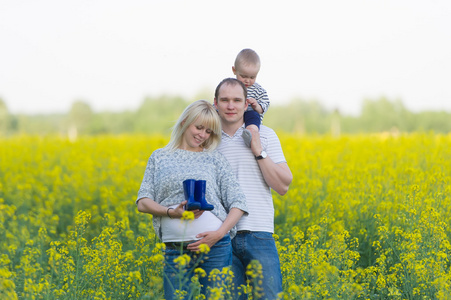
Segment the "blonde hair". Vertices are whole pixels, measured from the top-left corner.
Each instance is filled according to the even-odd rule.
[[[210,137],[200,146],[209,152],[217,148],[221,140],[221,124],[219,116],[216,110],[212,104],[205,100],[199,100],[188,105],[180,116],[173,128],[170,140],[166,147],[168,150],[175,150],[181,147],[183,136],[188,127],[197,120],[199,123],[212,130]]]
[[[235,61],[234,65],[235,69],[239,69],[240,66],[245,65],[254,65],[260,67],[260,59],[258,55],[254,50],[250,49],[242,49],[238,54],[235,60]]]

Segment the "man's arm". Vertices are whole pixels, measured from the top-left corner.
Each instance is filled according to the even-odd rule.
[[[289,186],[292,181],[293,177],[290,169],[286,163],[281,163],[277,164],[268,156],[265,158],[257,161],[264,178],[269,187],[279,194],[284,195],[287,193]],[[255,157],[256,156],[260,155],[262,149],[259,133],[252,132],[251,149]]]

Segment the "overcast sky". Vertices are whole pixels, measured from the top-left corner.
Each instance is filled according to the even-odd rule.
[[[404,0],[378,1],[374,0],[276,1],[231,0],[227,1],[195,0],[130,1],[106,0],[0,0],[0,98],[4,100],[12,113],[34,113],[67,112],[75,100],[85,100],[96,111],[135,110],[146,96],[158,96],[162,94],[181,95],[191,100],[201,91],[210,95],[212,101],[215,85],[224,78],[233,76],[231,68],[236,55],[242,48],[253,48],[261,56],[262,66],[257,80],[268,92],[272,105],[288,102],[292,99],[317,100],[329,109],[339,108],[343,113],[359,114],[363,99],[377,99],[384,96],[391,100],[400,99],[411,111],[430,110],[451,110],[451,0]]]

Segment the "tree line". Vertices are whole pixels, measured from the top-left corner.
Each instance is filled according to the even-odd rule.
[[[441,111],[410,112],[400,100],[391,101],[385,97],[378,99],[367,99],[363,101],[360,115],[354,116],[342,114],[339,110],[328,110],[318,101],[307,101],[300,99],[293,99],[290,103],[283,105],[272,105],[264,117],[263,124],[268,126],[279,132],[307,134],[330,134],[334,135],[385,132],[426,132],[447,133],[451,132],[451,112]],[[6,103],[0,98],[0,136],[8,136],[18,134],[46,135],[51,134],[71,135],[75,137],[80,135],[123,134],[129,133],[148,134],[169,134],[175,121],[190,101],[179,96],[170,96],[165,95],[158,97],[146,97],[139,108],[133,111],[111,112],[94,112],[88,103],[84,101],[75,101],[67,113],[30,115],[9,113]]]

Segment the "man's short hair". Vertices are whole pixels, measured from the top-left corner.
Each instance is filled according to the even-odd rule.
[[[226,78],[221,81],[216,88],[215,93],[215,99],[218,100],[219,92],[220,87],[225,84],[227,85],[236,86],[234,85],[239,85],[241,86],[243,90],[244,100],[248,99],[247,98],[247,89],[245,85],[240,81],[235,78]]]

